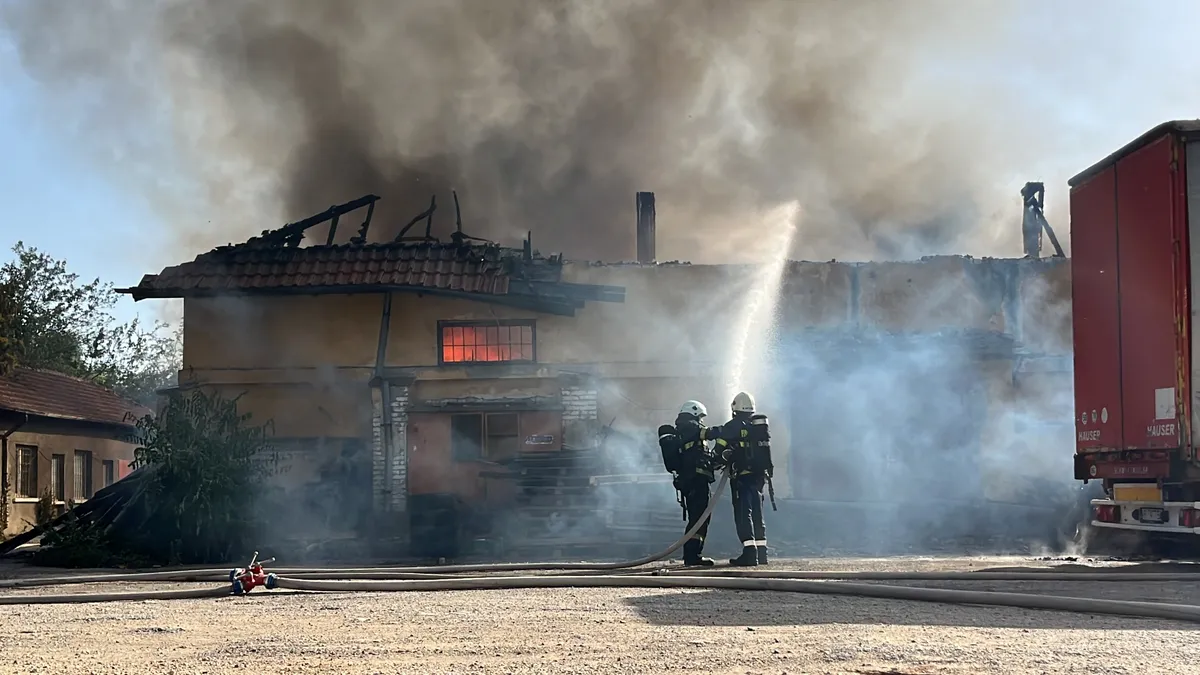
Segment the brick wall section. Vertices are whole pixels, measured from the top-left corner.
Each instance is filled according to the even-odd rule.
[[[381,512],[386,509],[386,458],[384,445],[382,441],[383,426],[382,421],[382,392],[380,388],[372,387],[372,439],[371,443],[372,453],[372,484],[373,506],[374,511]]]
[[[594,420],[598,418],[597,393],[594,388],[586,386],[566,386],[561,391],[563,406],[562,417],[564,421],[577,421]]]
[[[405,512],[407,503],[407,432],[409,401],[409,386],[392,386],[391,391],[392,438],[393,458],[391,476],[391,510],[395,512]]]
[[[391,386],[391,399],[387,407],[391,423],[391,460],[389,468],[388,449],[383,441],[385,430],[382,417],[384,408],[381,389],[373,389],[372,442],[372,488],[374,509],[378,512],[390,511],[405,512],[407,504],[407,431],[409,400],[409,388],[405,386]]]

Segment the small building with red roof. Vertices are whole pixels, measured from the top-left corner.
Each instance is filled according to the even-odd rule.
[[[60,510],[69,502],[80,503],[128,473],[137,441],[137,421],[152,411],[95,383],[60,373],[26,368],[16,368],[0,378],[0,506],[0,532],[9,536],[27,530],[36,522],[38,499],[48,493]]]

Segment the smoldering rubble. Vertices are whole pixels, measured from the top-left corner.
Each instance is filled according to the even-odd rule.
[[[655,0],[414,0],[344,3],[315,0],[156,0],[152,2],[19,0],[0,7],[0,25],[61,115],[74,110],[78,142],[160,207],[188,250],[243,239],[270,223],[294,219],[369,191],[384,196],[376,237],[385,239],[437,196],[439,229],[453,225],[451,189],[462,197],[464,226],[472,234],[511,244],[531,229],[540,248],[590,260],[632,259],[632,193],[647,188],[660,194],[660,251],[678,257],[727,263],[762,258],[755,213],[795,198],[803,205],[804,226],[794,250],[807,259],[894,259],[954,251],[985,253],[1020,248],[1011,221],[1009,187],[1001,183],[1033,148],[1007,140],[1020,133],[1013,110],[980,91],[947,91],[924,80],[935,64],[983,49],[989,37],[1023,16],[994,3],[797,0],[700,0],[684,3]]]

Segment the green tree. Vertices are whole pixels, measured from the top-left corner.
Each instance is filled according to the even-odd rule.
[[[96,279],[86,283],[68,269],[66,263],[19,242],[13,248],[16,258],[0,267],[0,368],[16,365],[52,370],[95,381],[145,405],[154,402],[156,389],[174,384],[181,360],[182,342],[180,331],[171,332],[165,323],[157,322],[148,328],[136,319],[126,323],[117,322],[112,311],[119,298],[112,285]]]
[[[152,533],[154,542],[169,542],[174,560],[183,563],[224,562],[244,552],[259,523],[254,522],[252,507],[260,494],[263,480],[270,472],[265,460],[269,450],[270,424],[251,425],[251,415],[238,412],[237,399],[224,399],[218,394],[195,390],[189,394],[171,393],[162,412],[158,417],[148,416],[138,422],[144,444],[135,450],[135,468],[146,471],[145,506],[151,527],[137,527],[138,532]]]
[[[143,444],[135,450],[135,472],[98,493],[68,517],[65,523],[46,534],[34,561],[44,565],[70,567],[221,563],[246,556],[253,548],[252,538],[263,531],[254,507],[263,494],[263,482],[272,467],[267,462],[271,424],[253,425],[248,414],[239,413],[236,399],[224,399],[218,394],[194,390],[189,393],[172,392],[159,416],[147,416],[138,422]]]
[[[22,348],[12,326],[16,313],[15,292],[11,283],[0,281],[0,376],[7,375],[16,364],[17,355]]]

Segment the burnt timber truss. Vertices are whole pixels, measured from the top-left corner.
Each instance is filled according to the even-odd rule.
[[[562,282],[562,256],[545,257],[533,250],[529,239],[521,249],[507,248],[463,233],[456,194],[456,230],[445,244],[432,235],[432,218],[437,202],[406,224],[392,242],[372,244],[366,242],[378,196],[369,194],[252,238],[241,244],[222,246],[181,265],[164,269],[158,275],[146,275],[137,286],[118,290],[134,299],[282,295],[349,294],[400,292],[462,298],[571,317],[589,301],[624,303],[625,288],[616,286]],[[369,261],[373,267],[411,265],[415,276],[447,278],[458,274],[460,278],[452,282],[382,283],[372,280],[294,283],[318,258],[328,280],[329,267],[342,264],[357,271],[352,277],[361,277],[362,257],[367,254],[377,256]],[[366,207],[366,215],[348,244],[333,244],[342,217]],[[330,227],[323,245],[300,246],[310,229],[328,222]],[[263,279],[263,269],[283,269],[273,275],[289,278],[287,283]],[[406,237],[407,231],[423,219],[426,224],[424,236]],[[487,288],[469,288],[468,277],[486,282]],[[256,281],[240,283],[241,275],[258,275]],[[469,272],[447,272],[438,266],[473,270]]]

